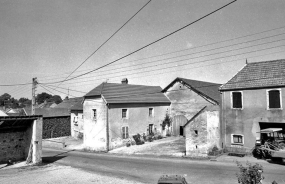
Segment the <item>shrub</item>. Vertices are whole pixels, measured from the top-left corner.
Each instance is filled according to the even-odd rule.
[[[172,120],[170,116],[169,117],[169,113],[168,115],[167,113],[162,123],[162,129],[165,130],[166,124],[169,128],[171,126]]]
[[[83,133],[81,132],[79,132],[77,138],[79,139],[83,139]]]
[[[157,135],[159,136],[156,138],[161,139],[163,138],[162,135]]]
[[[264,178],[262,174],[263,172],[263,167],[259,164],[255,163],[257,164],[253,165],[247,162],[245,168],[241,163],[237,162],[237,166],[239,167],[239,173],[236,174],[238,179],[238,183],[243,184],[261,184],[261,183]]]
[[[131,145],[130,141],[129,143],[128,141],[126,144],[127,147],[130,147]]]

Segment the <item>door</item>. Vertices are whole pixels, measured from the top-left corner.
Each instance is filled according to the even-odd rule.
[[[173,128],[172,126],[173,131],[173,135],[176,136],[182,135],[182,136],[184,135],[183,131],[183,127],[186,123],[187,122],[187,118],[183,115],[176,115],[175,117],[174,115],[173,122]]]

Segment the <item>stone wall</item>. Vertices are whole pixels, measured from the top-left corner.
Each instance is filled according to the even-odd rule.
[[[186,141],[186,155],[190,157],[204,157],[208,156],[209,151],[215,146],[217,146],[218,148],[220,136],[219,135],[219,111],[204,111],[185,127]]]
[[[43,130],[42,134],[43,136],[42,138],[44,139],[60,137],[69,136],[71,135],[70,116],[63,116],[61,117],[54,117],[44,118],[43,121]]]
[[[0,133],[0,163],[7,162],[7,160],[17,161],[20,160],[24,160],[25,158],[25,147],[26,149],[28,142],[28,138],[27,133],[26,131],[22,131],[20,132],[14,132],[4,133]]]

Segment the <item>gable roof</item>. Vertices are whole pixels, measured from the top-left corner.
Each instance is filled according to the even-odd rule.
[[[64,108],[71,109],[71,106],[72,108],[75,104],[80,103],[82,102],[83,98],[84,97],[78,97],[74,98],[64,99],[63,102],[59,103],[56,107],[53,108]]]
[[[129,84],[107,83],[103,83],[98,86],[86,94],[84,97],[97,97],[102,95],[108,104],[129,103],[166,103],[170,104],[170,102],[166,96],[162,93],[161,92],[162,88],[158,86],[133,85]]]
[[[78,102],[69,109],[72,111],[83,111],[83,104],[80,100],[80,102]]]
[[[222,84],[208,82],[200,81],[196,80],[188,79],[177,77],[176,79],[171,82],[171,83],[162,90],[162,92],[167,92],[167,90],[177,82],[179,82],[183,84],[187,84],[185,85],[190,88],[197,93],[198,93],[208,98],[209,98],[219,104],[221,100],[220,99],[220,95],[219,88],[221,85]]]
[[[237,74],[226,83],[225,84],[221,86],[220,91],[243,89],[263,88],[276,87],[285,86],[285,59],[280,59],[282,60],[276,60],[259,62],[249,63],[244,66]]]

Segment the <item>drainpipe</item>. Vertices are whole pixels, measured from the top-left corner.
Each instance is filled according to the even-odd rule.
[[[108,153],[110,144],[109,141],[109,128],[108,113],[108,104],[106,104],[106,150]]]

